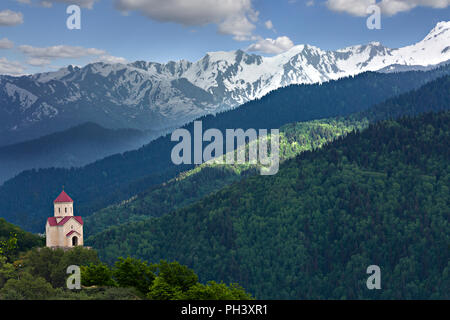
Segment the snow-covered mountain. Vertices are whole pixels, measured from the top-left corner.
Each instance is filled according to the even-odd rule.
[[[310,45],[299,45],[282,54],[271,57],[249,54],[241,50],[230,52],[210,52],[197,62],[181,61],[163,64],[159,63],[139,61],[127,64],[116,64],[94,63],[81,68],[69,66],[58,71],[19,77],[0,76],[0,145],[16,142],[61,130],[89,121],[111,128],[128,128],[162,130],[179,126],[199,116],[235,107],[247,101],[261,97],[271,91],[290,84],[313,83],[322,82],[368,71],[386,70],[390,68],[429,67],[450,60],[450,22],[440,22],[422,41],[413,45],[397,49],[387,48],[377,42],[349,47],[335,51],[326,51]]]

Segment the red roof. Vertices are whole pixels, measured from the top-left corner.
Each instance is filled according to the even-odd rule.
[[[68,237],[74,233],[77,233],[79,235],[81,234],[77,232],[78,231],[73,230],[66,234],[66,237]]]
[[[63,218],[58,224],[57,219],[57,217],[49,217],[48,220],[47,220],[50,226],[62,226],[68,221],[72,218],[73,218],[77,221],[82,225],[83,225],[83,221],[81,217],[79,216],[66,216],[61,218]]]
[[[65,191],[62,191],[60,195],[54,200],[54,203],[72,203],[73,201],[67,194]]]

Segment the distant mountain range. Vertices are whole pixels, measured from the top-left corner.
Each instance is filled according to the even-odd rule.
[[[246,178],[252,175],[258,175],[259,171],[256,166],[240,165],[216,165],[209,163],[205,163],[189,171],[182,173],[175,179],[149,189],[124,202],[107,207],[85,218],[86,227],[84,231],[85,237],[94,235],[92,241],[104,230],[119,225],[141,221],[154,217],[160,217],[177,209],[185,207],[222,189],[226,186]],[[376,105],[365,111],[352,114],[348,116],[292,123],[280,127],[280,156],[281,164],[303,152],[319,149],[328,143],[353,131],[366,129],[370,124],[389,119],[396,119],[407,116],[415,116],[432,111],[437,112],[450,110],[450,103],[448,99],[450,91],[450,76],[445,76],[430,82],[416,90],[410,91]]]
[[[127,64],[115,64],[95,63],[80,67],[69,66],[58,71],[18,77],[0,75],[0,145],[10,144],[35,138],[91,121],[107,128],[130,128],[142,130],[166,130],[183,125],[200,116],[233,108],[248,101],[257,99],[278,88],[292,84],[307,84],[323,82],[369,71],[396,69],[430,67],[450,60],[450,22],[440,22],[423,40],[413,45],[397,49],[388,48],[377,42],[354,46],[335,51],[326,51],[310,45],[298,45],[286,52],[272,57],[265,57],[240,51],[208,53],[197,62],[182,61],[161,63],[139,61]]]
[[[89,122],[69,129],[32,140],[2,147],[0,147],[0,184],[6,180],[23,171],[28,169],[57,167],[61,168],[80,167],[113,154],[136,149],[149,142],[156,137],[154,133],[150,132],[145,132],[134,129],[106,129],[94,123]]]
[[[111,204],[121,202],[151,187],[172,179],[181,172],[191,169],[192,165],[175,166],[171,160],[171,150],[177,143],[170,140],[170,134],[154,140],[138,150],[113,155],[80,168],[72,169],[57,168],[25,171],[0,186],[0,216],[30,231],[41,232],[46,218],[51,210],[51,205],[62,185],[77,201],[77,213],[84,217]],[[370,72],[321,84],[303,85],[293,85],[273,91],[260,99],[250,101],[238,108],[217,114],[199,118],[203,124],[203,129],[216,128],[224,132],[228,128],[279,128],[288,123],[348,115],[352,113],[367,110],[373,105],[400,94],[417,88],[432,80],[450,74],[450,65],[429,71],[414,71],[390,74]],[[191,123],[184,127],[192,133],[194,129]]]

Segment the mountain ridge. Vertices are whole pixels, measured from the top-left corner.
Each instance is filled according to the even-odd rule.
[[[109,261],[117,255],[131,256],[156,261],[162,257],[169,257],[198,270],[200,280],[217,277],[229,282],[237,281],[261,299],[448,299],[449,268],[448,261],[448,203],[450,110],[417,116],[378,122],[359,132],[352,132],[317,150],[305,152],[281,164],[279,172],[276,176],[250,176],[192,204],[162,216],[111,227],[90,240],[90,245],[94,246],[105,261]],[[367,290],[367,267],[375,264],[383,269],[383,290]]]
[[[78,201],[77,211],[81,216],[86,216],[113,203],[117,203],[151,187],[173,178],[181,172],[191,169],[192,165],[174,165],[171,160],[171,151],[176,143],[171,141],[170,134],[157,139],[137,150],[113,155],[80,168],[64,169],[56,168],[24,171],[14,178],[7,181],[0,187],[0,215],[28,230],[38,231],[42,230],[43,220],[51,210],[51,204],[55,197],[55,190],[60,190],[62,184]],[[251,101],[238,108],[215,115],[210,115],[199,118],[205,130],[212,127],[221,130],[228,128],[277,128],[288,123],[340,116],[368,109],[370,106],[407,91],[413,90],[438,77],[449,74],[450,66],[444,66],[435,70],[385,74],[369,72],[352,77],[327,82],[322,84],[302,85],[294,85],[276,90],[260,99]],[[183,127],[193,133],[193,122]],[[19,194],[29,200],[22,201]]]
[[[85,235],[92,236],[92,230],[96,234],[110,227],[125,224],[131,221],[138,221],[161,216],[200,200],[208,195],[218,191],[227,185],[246,178],[251,175],[258,175],[258,170],[256,166],[242,165],[213,165],[205,163],[195,168],[181,174],[176,178],[145,191],[120,204],[112,205],[92,214],[85,219],[86,224]],[[354,130],[361,130],[378,121],[396,119],[407,116],[417,116],[423,113],[450,110],[450,103],[446,101],[450,87],[450,75],[432,81],[417,89],[389,99],[364,111],[342,117],[323,119],[287,124],[280,128],[280,164],[302,152],[314,150]]]
[[[142,131],[134,129],[107,129],[93,122],[86,122],[63,131],[59,131],[39,138],[10,145],[0,147],[0,184],[25,170],[33,169],[57,167],[63,168],[80,167],[114,154],[136,149],[148,143],[156,137],[156,133]]]
[[[183,125],[200,116],[211,114],[234,108],[246,102],[257,99],[274,90],[292,84],[303,84],[320,83],[369,71],[376,71],[392,65],[415,66],[431,66],[450,60],[450,22],[441,22],[422,40],[412,45],[397,49],[390,49],[377,42],[352,46],[334,51],[328,51],[309,45],[298,45],[279,55],[268,57],[247,53],[241,50],[210,52],[196,62],[185,61],[162,63],[139,61],[126,64],[106,64],[102,62],[89,64],[83,67],[68,66],[57,71],[18,77],[0,76],[0,124],[3,129],[0,133],[0,145],[21,141],[67,128],[90,120],[108,128],[133,128],[141,130],[165,130]]]

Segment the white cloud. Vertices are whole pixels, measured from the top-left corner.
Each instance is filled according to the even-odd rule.
[[[311,0],[306,2],[306,6],[310,7],[315,5],[315,4],[314,0]]]
[[[0,26],[12,26],[16,25],[24,23],[23,22],[23,15],[21,12],[17,12],[8,9],[0,11]]]
[[[253,30],[255,27],[253,23],[258,20],[258,12],[253,9],[251,0],[169,0],[116,0],[116,8],[123,13],[127,13],[131,11],[136,11],[145,16],[157,21],[164,22],[172,22],[187,26],[203,26],[209,24],[217,24],[220,33],[233,35],[236,40],[240,40],[249,39]]]
[[[76,46],[59,45],[55,46],[38,48],[28,45],[22,45],[18,47],[20,51],[27,56],[33,58],[47,59],[64,58],[79,58],[94,55],[94,56],[106,54],[104,50],[93,48],[87,48]]]
[[[74,59],[92,56],[93,58],[92,62],[98,62],[100,61],[111,64],[118,63],[127,63],[126,59],[122,57],[116,57],[109,54],[104,50],[93,48],[86,48],[78,46],[59,45],[48,47],[35,47],[28,45],[20,45],[19,49],[27,58],[26,63],[33,66],[48,66],[58,59]]]
[[[286,51],[292,48],[294,45],[291,39],[286,36],[282,36],[275,39],[268,38],[264,39],[261,39],[257,42],[251,45],[246,49],[249,51],[255,51],[270,54],[278,54]]]
[[[232,17],[227,18],[226,20],[219,24],[218,28],[218,32],[222,34],[228,35],[232,35],[234,40],[241,41],[245,41],[253,39],[252,33],[256,26],[250,22],[245,16],[241,16],[237,15]]]
[[[45,66],[51,64],[51,60],[47,58],[31,58],[27,59],[26,63],[33,66]]]
[[[95,2],[100,1],[98,0],[44,0],[44,1],[50,4],[50,6],[54,3],[64,3],[70,5],[77,5],[83,8],[85,8],[92,9]]]
[[[355,16],[365,16],[367,15],[366,11],[369,6],[375,3],[375,0],[327,0],[326,4],[329,9],[335,11],[348,13]]]
[[[43,0],[43,1],[40,2],[40,5],[46,8],[50,8],[54,5],[53,4],[52,2]]]
[[[39,0],[38,2],[41,6],[49,8],[53,6],[54,3],[61,3],[69,5],[77,5],[83,8],[85,8],[92,9],[95,2],[97,2],[100,0]],[[32,4],[32,0],[16,0],[17,2],[27,4]]]
[[[269,20],[265,22],[265,27],[270,30],[274,30],[274,28],[273,24],[271,20]]]
[[[419,6],[430,7],[437,9],[442,9],[450,6],[450,0],[382,0],[376,4],[381,8],[381,12],[389,16],[392,16],[398,13],[411,10]],[[376,0],[327,0],[326,3],[327,7],[331,10],[339,12],[344,12],[356,16],[364,17],[368,15],[367,10],[368,7],[376,3]]]
[[[407,0],[409,1],[401,0],[383,0],[380,5],[383,12],[389,15],[394,15],[400,12],[404,11],[408,11],[416,7],[420,6],[424,6],[433,8],[438,9],[442,9],[450,6],[450,0]]]
[[[99,57],[97,61],[106,62],[104,63],[110,64],[114,64],[118,63],[125,64],[129,62],[125,59],[126,58],[107,55],[103,55]]]
[[[14,47],[14,43],[8,39],[7,38],[4,38],[0,39],[0,49],[10,49]]]
[[[25,69],[19,62],[15,61],[10,61],[3,57],[4,58],[0,58],[0,74],[4,74],[17,76],[18,75],[22,75]]]
[[[191,26],[196,25],[204,25],[210,23],[215,23],[235,15],[242,14],[251,9],[251,0],[230,0],[226,1],[220,0],[193,0],[189,1],[181,0],[116,0],[116,8],[123,12],[132,11],[138,11],[142,14],[152,19],[164,22],[173,22]]]

